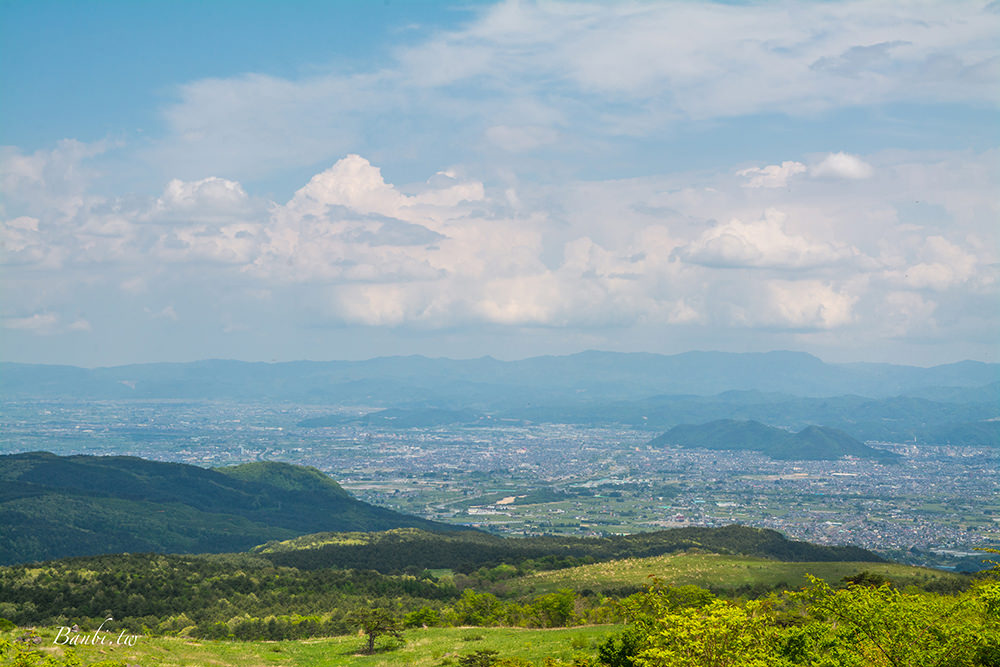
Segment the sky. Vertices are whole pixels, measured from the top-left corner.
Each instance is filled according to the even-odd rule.
[[[1000,2],[817,1],[813,2],[349,2],[0,0],[0,360],[92,366],[221,358],[266,361],[357,359],[393,355],[518,358],[591,349],[646,352],[802,350],[832,362],[887,362],[925,366],[967,359],[997,362],[1000,344]]]

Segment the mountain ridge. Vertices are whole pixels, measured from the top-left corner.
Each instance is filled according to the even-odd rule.
[[[871,459],[883,462],[895,462],[900,458],[897,454],[867,446],[840,430],[816,425],[810,425],[796,433],[768,426],[752,420],[744,421],[725,419],[696,425],[690,424],[679,425],[649,441],[650,446],[677,445],[684,447],[723,450],[746,450],[759,451],[771,458],[785,460],[833,460],[846,456]]]
[[[398,403],[419,395],[431,400],[458,400],[496,404],[509,400],[512,393],[527,401],[552,400],[560,398],[634,399],[663,394],[711,395],[733,390],[790,393],[799,396],[830,396],[853,394],[876,398],[940,387],[976,387],[1000,381],[1000,364],[969,361],[925,367],[865,363],[829,364],[808,353],[787,351],[744,353],[694,351],[672,355],[591,351],[562,356],[543,356],[506,362],[491,358],[465,359],[431,358],[418,355],[376,358],[360,361],[249,362],[217,359],[192,362],[169,362],[93,368],[0,362],[0,397],[64,397],[102,399],[151,398],[221,398],[287,400],[318,403],[361,398],[381,404]]]
[[[166,552],[185,553],[243,551],[261,543],[326,530],[380,530],[407,527],[446,532],[464,529],[398,513],[357,500],[317,469],[276,462],[261,462],[211,469],[180,463],[169,463],[124,456],[59,456],[46,452],[0,455],[0,523],[5,529],[0,535],[0,564],[116,552]]]

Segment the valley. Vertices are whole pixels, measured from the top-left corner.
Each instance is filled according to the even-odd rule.
[[[716,526],[734,523],[773,528],[795,538],[823,544],[853,544],[914,564],[974,568],[979,562],[972,549],[1000,542],[1000,454],[999,448],[870,442],[876,448],[900,455],[895,463],[849,458],[830,461],[775,460],[753,451],[690,449],[649,443],[659,432],[618,426],[520,422],[477,426],[460,424],[396,427],[349,422],[331,426],[304,428],[297,424],[317,412],[316,406],[225,401],[55,401],[23,400],[9,402],[3,415],[3,453],[44,449],[59,454],[125,454],[210,467],[269,459],[313,466],[327,473],[360,500],[440,522],[472,526],[507,535],[596,535],[638,532],[677,526]],[[347,417],[372,410],[364,406],[339,408]]]

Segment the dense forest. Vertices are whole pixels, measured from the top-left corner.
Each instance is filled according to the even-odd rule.
[[[598,538],[552,536],[509,538],[474,532],[442,534],[413,529],[402,529],[366,534],[320,533],[286,541],[265,544],[253,550],[275,564],[306,569],[332,567],[372,569],[385,573],[395,573],[426,568],[446,568],[466,573],[484,566],[492,567],[505,563],[548,569],[623,558],[648,557],[696,548],[716,553],[727,553],[766,557],[786,561],[858,561],[883,562],[882,558],[871,551],[851,546],[822,546],[791,540],[772,530],[733,525],[719,528],[693,527]]]
[[[956,593],[933,593],[912,588],[901,589],[876,576],[862,573],[834,587],[818,578],[799,591],[782,590],[754,599],[723,599],[695,586],[670,587],[656,581],[645,590],[619,599],[602,598],[593,604],[569,589],[543,595],[523,605],[469,589],[458,595],[452,590],[434,603],[404,613],[398,601],[410,594],[437,596],[435,583],[414,578],[395,584],[402,598],[367,597],[367,606],[346,609],[335,596],[325,600],[337,614],[271,614],[261,618],[239,613],[227,621],[201,622],[182,613],[162,620],[156,628],[142,625],[141,633],[166,633],[231,641],[256,639],[287,640],[319,634],[346,634],[358,629],[366,638],[355,651],[362,654],[380,651],[390,655],[406,642],[406,629],[441,625],[554,627],[593,623],[616,623],[620,627],[590,649],[582,644],[571,660],[544,659],[545,667],[665,667],[782,666],[899,667],[905,665],[964,667],[1000,665],[1000,584],[995,575],[980,578]],[[129,596],[142,611],[145,587],[167,597],[187,594],[211,581],[237,599],[265,578],[274,584],[275,600],[258,600],[261,604],[293,605],[300,591],[322,584],[316,573],[285,577],[279,572],[241,568],[248,563],[218,561],[210,578],[176,563],[162,562],[151,564],[154,583],[137,586]],[[66,649],[60,657],[41,650],[39,637],[30,631],[20,637],[0,632],[0,657],[20,666],[68,667],[82,664],[76,649]],[[529,667],[535,663],[487,647],[456,654],[460,665]],[[348,573],[334,585],[376,596],[393,588],[373,574]],[[103,586],[128,590],[133,582],[119,581],[107,572],[94,578],[88,588],[85,576],[74,580],[82,592],[71,605]],[[121,667],[125,662],[100,659],[86,664]],[[71,576],[72,570],[44,572],[43,576]],[[95,628],[106,610],[89,620],[88,630]],[[10,621],[0,621],[0,631],[11,628]],[[475,634],[462,637],[474,641],[483,637]],[[91,604],[122,603],[109,599]],[[435,664],[453,664],[450,657]]]

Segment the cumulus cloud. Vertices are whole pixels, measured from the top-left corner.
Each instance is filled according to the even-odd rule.
[[[679,256],[689,262],[717,268],[748,268],[803,269],[829,265],[849,258],[856,253],[850,249],[836,244],[811,240],[801,236],[787,233],[783,227],[787,216],[778,210],[770,209],[761,220],[747,223],[734,219],[727,223],[718,225],[708,230],[691,243],[679,249]]]
[[[249,199],[241,184],[234,181],[216,177],[209,177],[199,180],[186,182],[176,178],[169,182],[161,196],[157,199],[152,214],[171,216],[193,216],[201,220],[208,218],[226,217],[247,211]]]
[[[731,177],[734,170],[549,186],[504,183],[493,187],[453,170],[441,170],[423,183],[402,187],[387,181],[376,164],[351,153],[313,177],[284,203],[258,203],[239,182],[220,178],[169,181],[162,194],[146,199],[93,199],[72,217],[18,215],[4,221],[5,257],[24,275],[12,312],[34,313],[5,319],[3,327],[25,333],[85,332],[91,321],[41,298],[30,277],[81,276],[78,286],[61,285],[59,292],[113,291],[123,298],[174,304],[185,291],[215,290],[220,330],[247,333],[246,314],[228,306],[235,293],[256,304],[263,293],[271,304],[286,300],[291,311],[307,310],[310,322],[383,328],[438,330],[483,327],[582,331],[650,329],[663,326],[798,332],[806,336],[847,328],[902,336],[933,316],[944,293],[953,302],[967,293],[987,295],[997,292],[988,267],[996,264],[995,229],[982,221],[992,205],[975,179],[942,177],[955,171],[949,159],[905,156],[862,160],[879,166],[881,183],[857,182],[846,199],[838,182],[803,181],[801,188],[745,187]],[[885,197],[886,188],[909,200],[911,187],[966,232],[925,234],[915,225],[900,225],[896,210]],[[145,321],[169,322],[178,316],[173,305],[146,311]],[[63,275],[44,269],[54,248],[60,252]],[[793,177],[802,175],[803,162],[787,161],[782,169]],[[764,169],[743,174],[747,179],[776,177]],[[754,214],[761,201],[782,204]]]
[[[105,152],[110,144],[105,142],[86,143],[71,139],[61,140],[53,149],[40,149],[28,155],[12,145],[0,148],[0,213],[13,208],[26,215],[66,220],[93,202],[94,197],[86,193],[93,178],[93,171],[88,165],[88,160]]]
[[[763,167],[752,167],[738,171],[737,174],[747,179],[745,186],[751,188],[781,188],[786,186],[790,177],[807,171],[807,167],[802,163],[794,161],[786,161],[778,165],[770,165]]]
[[[890,281],[897,286],[920,290],[927,289],[937,291],[942,291],[966,283],[975,278],[989,278],[985,275],[979,275],[977,258],[941,236],[935,235],[926,238],[918,252],[919,261],[900,268],[888,270],[885,274]]]
[[[761,313],[754,316],[760,323],[808,329],[830,329],[843,326],[853,321],[853,309],[858,297],[818,281],[771,281],[766,284],[764,306]]]
[[[856,156],[841,152],[829,154],[821,161],[810,169],[810,173],[813,177],[851,180],[859,180],[871,177],[874,172],[873,167]]]

